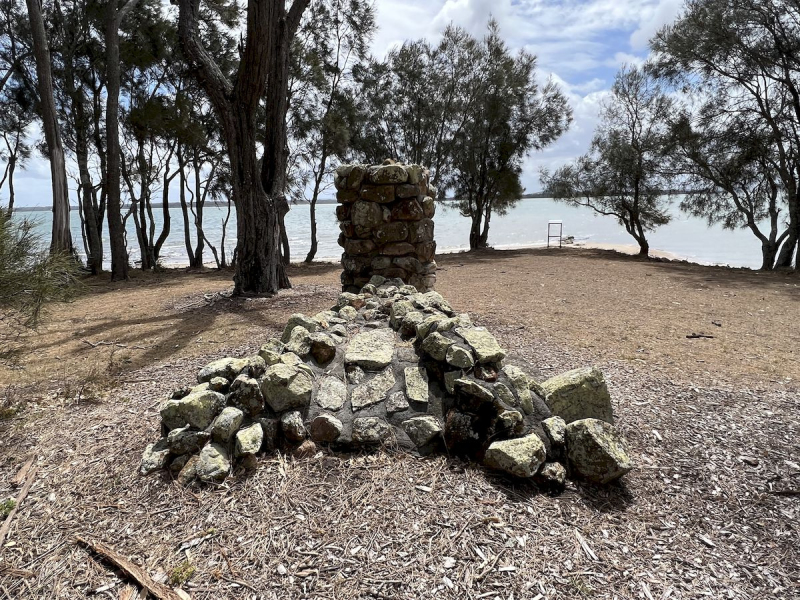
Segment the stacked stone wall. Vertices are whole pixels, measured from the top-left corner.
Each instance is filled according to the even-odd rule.
[[[338,243],[345,249],[342,258],[343,271],[341,279],[344,291],[357,293],[375,274],[387,278],[398,278],[422,292],[434,290],[436,275],[434,229],[435,189],[430,185],[430,171],[418,165],[407,165],[388,160],[381,165],[344,164],[337,169],[334,180],[337,191],[337,216],[341,231]]]

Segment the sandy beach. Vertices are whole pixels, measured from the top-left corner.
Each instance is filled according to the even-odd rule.
[[[797,491],[800,457],[798,326],[800,279],[796,274],[767,273],[640,258],[602,249],[568,247],[440,255],[437,288],[458,311],[468,312],[539,377],[594,363],[606,373],[619,426],[629,439],[637,468],[619,484],[605,489],[574,482],[558,497],[447,456],[425,459],[387,453],[340,455],[322,451],[313,457],[266,456],[251,478],[236,472],[221,489],[185,490],[161,476],[141,478],[135,473],[143,447],[157,432],[159,402],[171,388],[189,382],[198,368],[220,355],[249,353],[280,332],[289,314],[327,309],[339,294],[337,264],[292,266],[293,289],[265,299],[229,299],[230,272],[136,274],[126,283],[86,280],[80,301],[53,307],[41,330],[25,338],[29,352],[17,369],[0,368],[3,398],[0,496],[17,494],[10,481],[31,455],[39,470],[27,499],[11,526],[0,571],[0,588],[9,598],[81,598],[109,584],[116,599],[126,585],[74,544],[75,535],[104,540],[152,573],[168,574],[188,560],[196,570],[183,588],[195,599],[243,598],[259,592],[265,598],[655,598],[791,598],[800,594],[800,534]],[[178,548],[207,535],[187,551]]]

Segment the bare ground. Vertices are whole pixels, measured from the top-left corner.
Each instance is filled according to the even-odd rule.
[[[9,598],[122,598],[128,580],[74,543],[75,534],[103,541],[156,576],[195,572],[179,586],[194,598],[698,598],[790,598],[800,596],[800,465],[798,437],[798,277],[630,259],[604,251],[498,252],[443,256],[437,289],[459,310],[468,311],[543,376],[592,362],[603,368],[614,398],[618,423],[630,440],[638,467],[619,485],[603,488],[573,483],[557,498],[447,456],[423,459],[387,452],[346,456],[321,453],[312,458],[264,457],[253,476],[236,473],[222,488],[182,489],[164,476],[141,478],[135,474],[143,445],[157,437],[158,403],[169,388],[188,382],[203,363],[222,354],[250,352],[279,331],[288,314],[327,308],[338,293],[336,265],[294,269],[295,289],[271,299],[231,300],[214,294],[228,288],[227,273],[143,275],[122,286],[93,282],[79,302],[54,308],[48,326],[28,340],[31,351],[21,370],[0,370],[8,407],[24,406],[20,414],[0,422],[0,496],[17,495],[9,481],[32,452],[38,470],[0,551],[0,593]],[[687,340],[691,333],[715,336]]]

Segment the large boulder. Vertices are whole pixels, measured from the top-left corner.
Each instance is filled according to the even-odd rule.
[[[567,423],[582,419],[590,418],[603,420],[613,425],[614,420],[611,399],[602,372],[594,366],[576,369],[556,376],[541,384],[545,394],[545,401],[554,415],[562,417]]]
[[[169,399],[161,408],[160,413],[162,424],[169,430],[187,425],[196,429],[206,429],[225,405],[225,395],[207,390],[192,393],[180,399]]]
[[[587,480],[602,484],[610,483],[628,473],[633,468],[627,442],[614,426],[602,420],[589,418],[568,423],[565,430],[566,452],[572,472]]]
[[[492,442],[486,451],[484,458],[485,464],[491,467],[521,478],[528,478],[534,476],[546,459],[546,451],[543,442],[534,432],[524,437]]]

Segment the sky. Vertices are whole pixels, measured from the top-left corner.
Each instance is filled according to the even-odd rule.
[[[498,21],[502,35],[512,49],[524,49],[537,56],[540,82],[551,77],[561,85],[572,106],[574,117],[570,130],[550,147],[527,157],[523,171],[523,185],[529,193],[541,190],[538,173],[541,167],[553,169],[587,152],[603,98],[608,94],[616,72],[622,64],[643,62],[648,53],[648,40],[662,26],[674,20],[683,4],[681,0],[376,0],[378,31],[373,42],[373,53],[382,58],[389,49],[408,39],[427,38],[435,42],[448,24],[453,23],[478,36],[484,34],[490,15]],[[37,157],[30,162],[26,170],[16,174],[17,206],[46,206],[52,202],[49,166],[44,159]],[[7,192],[5,188],[0,195],[0,204],[7,203]]]

